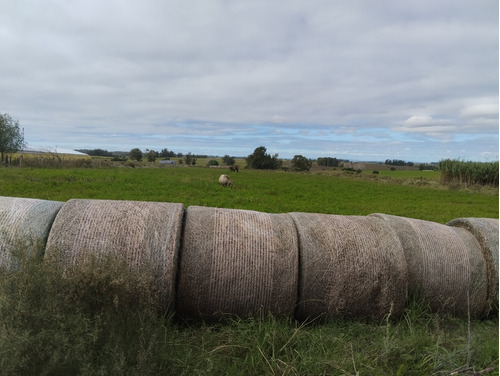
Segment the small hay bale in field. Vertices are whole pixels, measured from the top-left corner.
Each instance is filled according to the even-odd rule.
[[[407,291],[407,268],[402,248],[396,234],[383,220],[373,217],[348,216],[302,213],[290,213],[296,224],[299,237],[300,260],[299,293],[299,302],[296,313],[298,319],[335,317],[378,320],[389,314],[399,316],[404,310]]]
[[[93,258],[116,257],[124,261],[131,271],[148,274],[143,279],[151,278],[160,295],[159,302],[161,310],[173,307],[178,256],[184,211],[184,206],[177,203],[71,199],[63,206],[55,220],[47,242],[46,260],[60,262],[65,268],[78,267]]]
[[[486,263],[487,276],[488,282],[488,293],[486,313],[496,311],[498,307],[499,281],[498,277],[499,269],[499,220],[491,218],[457,218],[447,223],[448,226],[460,227],[465,229],[472,233],[481,246]]]
[[[12,257],[14,252],[21,252],[15,256],[21,257],[25,257],[33,256],[33,251],[38,255],[43,254],[44,247],[53,221],[57,213],[63,204],[62,202],[24,198],[0,197],[0,266],[9,269],[13,268],[17,262]]]
[[[219,320],[229,314],[244,317],[251,317],[260,314],[282,314],[292,317],[297,299],[298,269],[298,248],[296,231],[292,220],[288,214],[272,214],[246,210],[210,208],[206,207],[190,206],[186,212],[183,244],[180,257],[177,307],[176,312],[182,316]]]
[[[428,221],[382,214],[371,214],[385,220],[397,233],[403,247],[408,267],[409,282],[408,286],[410,294],[424,299],[434,311],[449,313],[466,317],[469,308],[472,317],[483,317],[487,304],[487,281],[486,266],[480,245],[472,235],[466,230]]]

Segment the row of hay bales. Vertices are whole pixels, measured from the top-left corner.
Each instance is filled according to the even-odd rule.
[[[23,198],[0,197],[0,266],[11,268],[17,264],[12,252],[16,249],[34,249],[35,244],[41,245],[44,262],[57,262],[64,268],[78,268],[87,258],[114,255],[127,263],[132,269],[151,272],[163,296],[160,309],[174,310],[178,316],[217,320],[231,314],[246,317],[267,313],[292,317],[302,320],[323,317],[335,317],[379,320],[389,314],[397,316],[403,312],[409,296],[418,296],[426,300],[434,311],[485,318],[498,307],[498,219],[480,218],[458,218],[444,225],[432,222],[383,214],[364,216],[349,216],[303,213],[273,214],[253,211],[193,206],[187,208],[177,203],[71,199],[67,203]]]

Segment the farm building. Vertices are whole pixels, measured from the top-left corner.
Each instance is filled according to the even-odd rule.
[[[45,165],[53,161],[57,162],[68,161],[89,161],[86,163],[90,163],[91,157],[87,154],[79,152],[74,150],[61,148],[42,147],[34,146],[25,146],[24,148],[16,153],[6,153],[4,162],[8,165],[19,166],[25,165],[27,163],[31,165]]]
[[[159,162],[161,166],[176,166],[176,161],[172,160],[160,160],[160,162]]]
[[[29,155],[39,155],[54,156],[59,155],[61,158],[65,156],[88,158],[91,157],[87,154],[83,153],[70,149],[45,147],[33,146],[27,146],[16,154]]]

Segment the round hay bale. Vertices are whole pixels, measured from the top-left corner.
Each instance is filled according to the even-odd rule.
[[[472,235],[466,230],[428,221],[382,214],[371,214],[385,220],[395,230],[402,244],[408,267],[408,273],[409,277],[408,286],[410,294],[424,299],[434,311],[451,313],[457,315],[466,316],[469,310],[472,317],[482,317],[486,308],[487,290],[486,266],[480,245]]]
[[[17,257],[28,257],[34,254],[43,254],[44,247],[53,221],[58,211],[64,203],[61,202],[24,198],[0,197],[0,266],[9,269],[15,268],[18,262]],[[13,258],[13,253],[18,253],[15,258]]]
[[[52,226],[47,243],[46,260],[59,262],[66,268],[83,267],[85,261],[94,258],[102,260],[110,256],[125,263],[131,270],[141,273],[151,273],[147,277],[151,277],[160,292],[160,309],[166,309],[174,304],[177,265],[184,211],[184,205],[174,203],[77,199],[71,199],[62,207]]]
[[[229,314],[241,317],[250,317],[262,314],[293,315],[297,299],[298,269],[298,247],[296,231],[292,220],[288,214],[272,214],[246,210],[210,208],[206,207],[190,206],[186,212],[183,242],[180,258],[177,305],[176,312],[183,316],[217,320],[223,318]]]
[[[298,319],[335,317],[378,320],[387,315],[399,316],[403,311],[405,306],[407,290],[407,268],[401,245],[395,233],[383,220],[373,217],[348,216],[302,213],[290,213],[297,226],[300,252],[299,301],[296,314]]]
[[[499,279],[498,277],[499,269],[499,220],[491,218],[457,218],[447,223],[448,226],[460,227],[465,229],[472,233],[480,245],[485,259],[487,275],[488,285],[486,314],[498,310]]]

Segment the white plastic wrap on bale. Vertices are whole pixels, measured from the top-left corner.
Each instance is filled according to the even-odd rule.
[[[298,273],[298,248],[296,231],[292,219],[287,214],[271,214],[246,210],[224,209],[192,206],[187,208],[183,242],[180,259],[177,307],[176,312],[185,316],[219,319],[228,314],[244,317],[255,316],[260,312],[293,316],[297,295]]]
[[[12,258],[12,252],[27,252],[27,256],[33,252],[42,252],[49,233],[50,228],[57,213],[63,204],[62,202],[24,198],[0,197],[0,267],[12,268],[15,262]]]
[[[324,318],[333,317],[379,319],[389,314],[399,316],[404,310],[407,291],[407,268],[402,248],[397,236],[383,220],[373,217],[347,216],[304,213],[290,213],[296,224],[299,237],[300,261],[301,267],[299,281],[299,302],[297,310],[297,318],[302,319],[320,317]]]
[[[487,267],[488,287],[488,302],[486,311],[495,311],[498,307],[499,281],[498,272],[499,274],[499,220],[491,218],[457,218],[447,223],[448,226],[460,227],[465,229],[472,233],[481,246]]]
[[[73,266],[91,256],[111,255],[120,257],[133,269],[148,267],[164,293],[163,308],[173,307],[178,256],[184,211],[184,205],[176,203],[100,200],[71,199],[62,207],[54,223],[47,242],[46,257],[58,260],[64,265]]]
[[[422,298],[427,302],[433,310],[465,316],[469,313],[473,317],[483,317],[487,310],[487,279],[486,264],[479,244],[472,234],[462,228],[457,228],[433,222],[383,214],[371,214],[385,220],[395,231],[401,241],[408,266],[409,282],[409,292]]]

